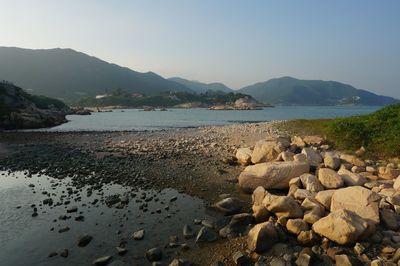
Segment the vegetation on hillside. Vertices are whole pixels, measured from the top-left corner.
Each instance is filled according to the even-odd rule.
[[[240,93],[226,93],[215,91],[209,91],[200,94],[185,92],[171,92],[161,93],[158,95],[133,95],[127,92],[121,90],[117,90],[105,97],[97,99],[93,98],[88,98],[78,101],[75,105],[83,107],[88,106],[96,107],[113,106],[136,107],[150,106],[155,107],[172,107],[181,104],[194,102],[198,102],[205,105],[223,104],[233,102],[234,102],[238,99],[248,96]]]
[[[342,150],[354,151],[364,145],[370,155],[374,155],[378,157],[400,156],[400,104],[394,104],[367,115],[345,118],[318,120],[295,120],[286,122],[282,124],[282,128],[292,133],[301,135],[318,134],[323,135],[328,140],[333,142],[336,147]]]

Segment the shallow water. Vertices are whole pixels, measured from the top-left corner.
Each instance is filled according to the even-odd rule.
[[[381,107],[375,106],[278,106],[274,108],[265,108],[262,110],[226,110],[216,111],[205,109],[170,109],[167,111],[143,111],[136,109],[119,109],[108,112],[94,113],[88,116],[83,116],[73,115],[67,116],[69,122],[53,128],[40,130],[45,131],[93,131],[144,130],[156,130],[172,128],[197,127],[211,125],[223,125],[235,123],[254,122],[307,118],[328,118],[343,117],[369,113],[375,111]]]
[[[144,257],[145,251],[156,246],[165,247],[169,242],[169,237],[175,235],[179,237],[179,242],[183,243],[182,229],[184,224],[190,224],[195,231],[201,227],[192,223],[195,218],[216,220],[216,214],[204,207],[202,200],[180,193],[173,189],[165,189],[161,191],[149,190],[144,191],[120,186],[115,184],[105,185],[99,190],[93,190],[92,195],[87,196],[87,187],[79,188],[73,187],[68,179],[58,180],[45,176],[34,175],[28,178],[24,172],[9,173],[0,171],[0,265],[91,265],[94,259],[111,254],[113,259],[129,263],[128,265],[149,265]],[[106,206],[101,200],[102,192],[104,196],[116,194],[132,196],[134,192],[136,197],[131,197],[128,205],[121,209]],[[83,234],[93,235],[93,239],[87,247],[77,247],[78,237]],[[169,248],[164,248],[164,261],[169,262],[181,248]],[[123,240],[127,240],[126,246],[128,253],[123,256],[117,255],[116,247]],[[131,238],[133,232],[141,228],[145,229],[145,238],[139,241]],[[59,253],[66,247],[69,251],[69,255],[66,259],[59,256],[48,258],[49,253],[54,251]],[[145,193],[147,198],[154,198],[148,202],[148,212],[143,212],[139,206],[145,201],[140,197]],[[50,197],[54,200],[52,207],[42,204],[43,200]],[[78,206],[78,213],[67,213],[66,209],[70,206]],[[38,211],[38,217],[32,217],[33,209],[31,204],[36,204]],[[80,222],[73,219],[79,215],[84,215],[84,221]],[[71,229],[67,232],[59,233],[59,229],[67,226]],[[72,217],[66,220],[60,220],[59,215],[67,215]],[[73,190],[72,196],[68,196],[67,190],[71,186]],[[194,248],[194,239],[185,242]],[[96,205],[91,204],[95,198],[100,200]],[[66,200],[72,201],[68,206],[64,204]],[[177,197],[176,201],[170,202],[171,197]],[[169,210],[164,209],[168,204]],[[28,187],[32,183],[35,187]],[[49,192],[45,196],[44,191]],[[161,212],[157,213],[158,208]]]

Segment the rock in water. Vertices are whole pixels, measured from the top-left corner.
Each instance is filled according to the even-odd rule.
[[[248,235],[248,249],[255,252],[260,252],[265,251],[270,248],[276,243],[279,241],[279,236],[273,223],[271,222],[264,222],[266,223],[261,223],[254,226],[250,231]]]
[[[78,240],[78,246],[80,247],[84,247],[88,245],[91,241],[93,238],[92,236],[88,235],[85,235],[81,236]]]
[[[244,202],[237,198],[231,197],[227,198],[226,198],[220,201],[214,205],[215,208],[220,211],[226,215],[231,215],[235,214],[240,213],[244,204]]]
[[[155,248],[149,249],[146,253],[146,258],[151,262],[155,261],[159,261],[162,257],[162,252],[161,248],[157,247]]]
[[[375,224],[379,223],[379,210],[378,203],[381,197],[376,193],[370,190],[360,186],[354,186],[336,190],[332,195],[331,204],[331,211],[333,212],[337,210],[343,209],[351,211],[357,214],[362,218],[375,223]]]
[[[314,231],[320,235],[329,239],[339,244],[344,245],[357,242],[359,240],[363,237],[368,228],[368,222],[365,221],[359,216],[353,212],[343,209],[341,209],[336,211],[332,212],[327,216],[322,218],[315,223],[314,223],[312,227]]]
[[[199,232],[196,238],[196,243],[203,242],[212,242],[216,240],[217,238],[217,237],[216,233],[212,230],[206,227],[202,227]]]
[[[188,225],[186,225],[188,224],[184,225],[183,230],[183,235],[186,239],[191,238],[194,236],[194,232],[192,228]]]
[[[251,193],[260,185],[266,189],[287,189],[289,186],[289,181],[293,178],[297,177],[305,173],[309,173],[310,167],[307,162],[292,161],[294,162],[281,162],[263,163],[250,166],[246,167],[239,177],[239,186],[245,191]]]
[[[133,239],[136,240],[142,240],[144,237],[145,231],[146,230],[142,229],[140,230],[139,230],[133,233]]]

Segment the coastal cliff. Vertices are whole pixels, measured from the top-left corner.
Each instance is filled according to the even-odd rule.
[[[65,104],[58,100],[41,96],[36,96],[28,94],[20,88],[6,81],[2,81],[0,84],[0,129],[28,129],[50,127],[58,125],[67,122],[65,116],[70,110]]]

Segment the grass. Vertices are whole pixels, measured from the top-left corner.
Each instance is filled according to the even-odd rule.
[[[374,157],[391,157],[400,156],[400,104],[395,104],[383,108],[371,114],[346,118],[315,120],[295,120],[286,122],[281,125],[281,129],[286,131],[292,134],[296,134],[301,136],[315,134],[323,136],[337,148],[344,151],[354,151],[363,146],[366,148],[369,155],[374,155]]]

